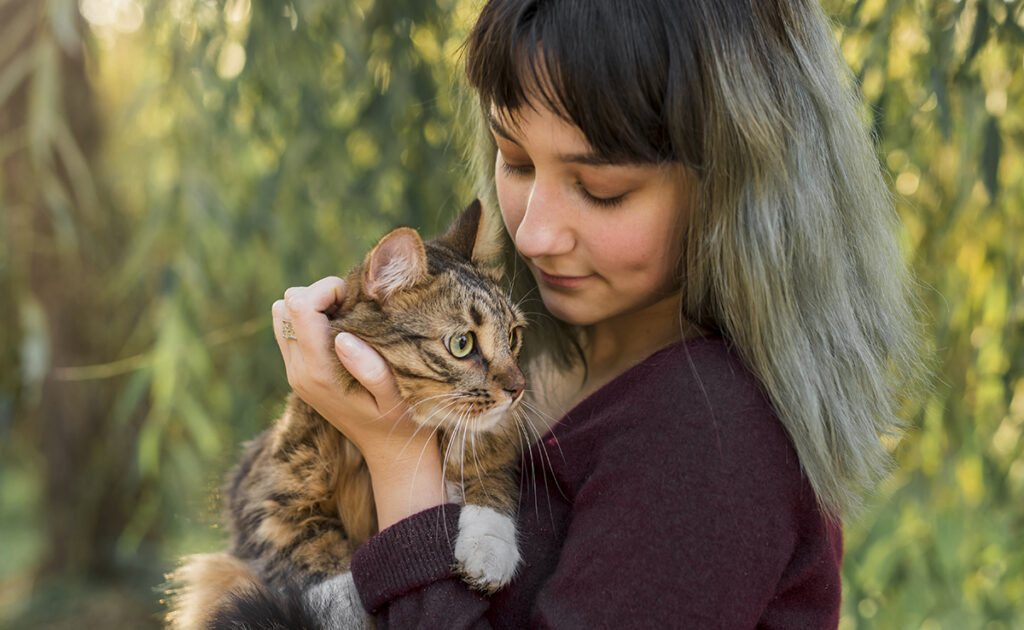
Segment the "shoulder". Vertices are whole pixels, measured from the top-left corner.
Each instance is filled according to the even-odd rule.
[[[705,438],[734,438],[740,441],[734,446],[761,449],[765,439],[775,448],[789,446],[788,438],[759,382],[726,341],[718,338],[706,338],[675,344],[656,353],[623,374],[586,402],[608,411],[615,423],[614,432],[628,425],[634,433],[660,435],[665,438],[685,438],[689,441]],[[668,449],[679,445],[664,439],[658,441]]]
[[[584,550],[567,549],[592,564],[601,545],[629,549],[628,559],[619,554],[605,569],[645,577],[636,581],[694,594],[693,618],[734,627],[750,626],[786,584],[807,584],[803,558],[832,589],[838,582],[838,565],[812,490],[802,475],[796,453],[757,380],[723,340],[699,340],[666,348],[633,368],[575,408],[558,439],[563,455],[572,473],[565,475],[573,506],[572,531],[578,539],[589,543]]]
[[[725,340],[715,338],[688,341],[665,348],[629,370],[571,412],[584,442],[588,442],[593,468],[619,471],[622,484],[646,489],[654,484],[681,500],[694,498],[692,493],[725,498],[730,512],[760,513],[766,504],[780,515],[784,529],[797,525],[789,519],[816,503],[802,474],[794,447],[761,386]]]

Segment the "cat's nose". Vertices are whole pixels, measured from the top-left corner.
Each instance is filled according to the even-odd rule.
[[[517,400],[524,390],[523,385],[516,385],[512,387],[505,387],[503,391],[507,392],[512,400]]]
[[[517,369],[514,373],[508,374],[503,378],[501,384],[503,389],[510,397],[513,401],[517,400],[524,390],[525,386],[525,379],[522,373]]]

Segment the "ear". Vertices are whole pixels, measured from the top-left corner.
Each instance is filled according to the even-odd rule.
[[[383,302],[396,292],[410,288],[427,276],[427,262],[423,243],[417,232],[411,228],[403,227],[388,233],[371,251],[366,258],[363,286],[365,293],[378,302]]]
[[[467,260],[474,260],[477,252],[477,246],[483,232],[483,214],[481,202],[477,198],[464,210],[443,235],[436,240]]]

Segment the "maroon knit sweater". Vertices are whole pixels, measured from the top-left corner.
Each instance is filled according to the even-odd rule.
[[[354,579],[364,606],[375,615],[378,628],[771,628],[813,629],[838,627],[842,531],[824,520],[788,437],[755,379],[720,339],[704,339],[680,343],[659,351],[582,401],[524,456],[518,523],[523,562],[514,582],[490,598],[472,592],[450,572],[460,507],[447,505],[421,512],[379,533],[358,550],[352,561]]]

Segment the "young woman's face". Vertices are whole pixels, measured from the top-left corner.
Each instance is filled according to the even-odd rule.
[[[544,108],[517,110],[514,125],[497,111],[491,114],[492,132],[497,143],[496,186],[504,224],[537,282],[543,302],[553,315],[571,324],[586,326],[645,309],[678,293],[682,230],[689,208],[691,177],[681,165],[607,164],[597,157],[580,130]]]

